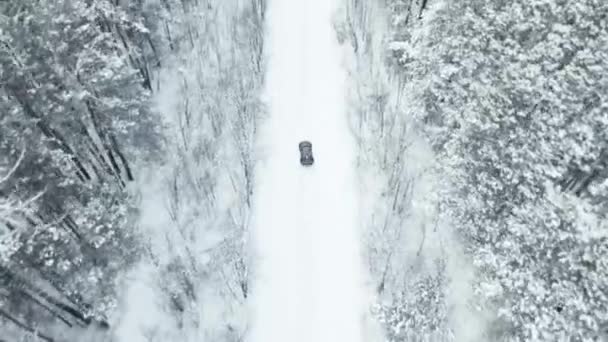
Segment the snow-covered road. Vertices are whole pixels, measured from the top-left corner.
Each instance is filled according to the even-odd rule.
[[[266,48],[269,55],[266,94],[271,116],[260,127],[258,143],[259,161],[257,165],[252,239],[255,247],[251,309],[252,323],[248,340],[254,342],[311,342],[362,341],[362,321],[367,298],[363,289],[362,265],[359,248],[358,195],[354,165],[354,142],[348,126],[345,104],[345,80],[341,52],[331,22],[336,0],[269,0]],[[299,165],[298,142],[311,140],[316,163],[310,169]]]

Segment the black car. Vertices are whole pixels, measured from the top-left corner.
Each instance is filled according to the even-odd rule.
[[[300,161],[303,166],[309,166],[313,165],[314,161],[314,160],[312,152],[312,144],[308,141],[303,141],[299,143],[299,147],[300,153],[301,154]]]

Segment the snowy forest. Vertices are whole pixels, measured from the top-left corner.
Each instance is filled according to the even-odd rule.
[[[76,342],[247,341],[256,255],[252,252],[259,160],[265,157],[257,144],[270,111],[265,90],[269,67],[268,10],[277,0],[0,0],[0,342]],[[347,119],[355,144],[361,257],[369,294],[365,316],[379,332],[361,342],[608,341],[608,2],[601,0],[340,0],[330,25],[343,53]],[[341,239],[325,240],[340,249]],[[320,53],[314,44],[306,47],[312,54]]]

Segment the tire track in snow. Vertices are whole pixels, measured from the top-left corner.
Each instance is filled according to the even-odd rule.
[[[269,54],[266,95],[271,115],[260,128],[258,141],[261,160],[256,167],[256,186],[253,221],[253,240],[255,251],[252,270],[253,274],[250,342],[294,341],[311,342],[362,341],[362,320],[366,302],[359,248],[359,226],[354,164],[354,143],[347,121],[345,101],[345,75],[341,63],[341,54],[331,22],[334,5],[332,0],[269,0],[267,50]],[[302,140],[311,140],[316,161],[314,166],[306,169],[299,164],[298,143]]]

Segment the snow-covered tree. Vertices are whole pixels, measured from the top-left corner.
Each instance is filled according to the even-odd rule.
[[[444,265],[440,261],[435,273],[417,277],[417,280],[404,286],[391,305],[379,306],[379,319],[386,327],[386,340],[392,342],[403,341],[448,341],[452,339],[452,334],[447,323],[448,307],[445,296],[446,284]]]
[[[146,32],[136,19],[110,1],[57,1],[51,2],[22,1],[2,7],[0,26],[0,153],[6,165],[18,165],[0,186],[0,197],[7,203],[28,205],[16,211],[16,217],[3,220],[3,228],[11,232],[1,240],[13,246],[9,255],[0,261],[0,291],[3,329],[20,329],[28,333],[40,328],[46,334],[62,336],[62,329],[97,326],[103,330],[108,328],[107,317],[115,303],[114,282],[118,274],[136,259],[139,249],[134,234],[136,206],[127,189],[127,184],[134,179],[134,165],[148,158],[160,147],[157,120],[148,103],[149,93],[145,78],[136,62],[139,51],[129,48],[132,40]]]
[[[159,292],[165,314],[171,318],[166,324],[149,332],[151,341],[211,339],[221,341],[237,341],[246,328],[242,316],[249,293],[247,237],[253,187],[254,141],[257,124],[264,112],[260,96],[264,74],[263,45],[265,0],[233,1],[163,1],[158,4],[163,10],[160,23],[150,34],[170,42],[158,78],[160,105],[166,124],[165,133],[167,153],[160,172],[152,176],[160,185],[154,197],[166,211],[168,219],[158,230],[160,237],[154,235],[150,256],[154,264],[155,290]]]
[[[409,110],[402,70],[393,71],[394,60],[386,44],[392,29],[389,20],[395,12],[408,18],[394,24],[401,29],[417,20],[426,9],[426,3],[413,1],[373,2],[348,1],[343,9],[342,20],[335,23],[339,38],[350,48],[348,69],[350,86],[349,98],[351,126],[358,145],[358,166],[364,223],[365,252],[373,287],[378,300],[373,310],[382,325],[387,341],[448,341],[452,339],[447,317],[449,307],[445,297],[448,285],[445,267],[438,267],[445,264],[441,237],[445,234],[439,224],[436,212],[437,203],[434,174],[431,169],[434,163],[432,151],[419,133],[420,125]],[[428,299],[438,299],[432,303],[420,297],[422,290]]]
[[[427,124],[427,131],[443,161],[446,189],[443,195],[443,211],[453,219],[478,267],[479,290],[496,311],[498,319],[491,337],[507,340],[553,340],[590,341],[605,333],[608,298],[602,286],[608,278],[604,193],[606,182],[606,84],[608,27],[605,20],[608,9],[603,2],[588,0],[574,4],[563,1],[505,1],[486,0],[469,2],[439,2],[431,6],[436,13],[422,30],[412,30],[391,44],[408,85],[406,89],[411,106],[409,110]]]

